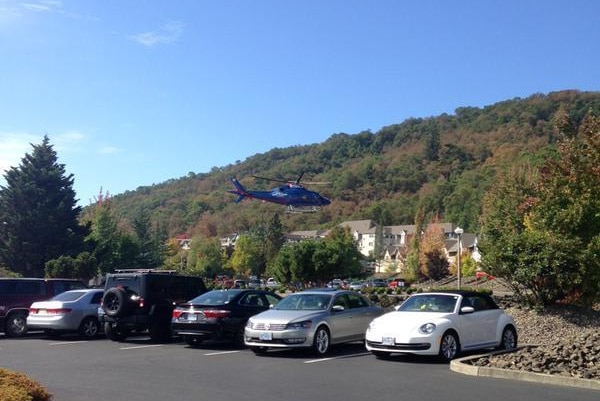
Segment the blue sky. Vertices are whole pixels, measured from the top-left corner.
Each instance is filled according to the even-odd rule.
[[[334,133],[373,132],[411,117],[435,116],[463,106],[482,107],[503,100],[566,89],[600,91],[600,0],[543,1],[525,0],[470,1],[330,0],[156,0],[152,1],[116,0],[0,0],[0,186],[6,169],[17,164],[47,134],[67,172],[74,175],[76,195],[84,207],[103,189],[114,194],[184,176],[189,172],[204,173],[274,148],[323,142]]]

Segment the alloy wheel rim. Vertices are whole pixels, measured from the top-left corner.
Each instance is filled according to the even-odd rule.
[[[327,333],[325,330],[319,330],[318,334],[317,335],[317,346],[319,353],[325,353],[327,350],[329,341]]]
[[[457,350],[457,346],[455,338],[451,335],[446,335],[443,340],[442,345],[442,352],[445,358],[448,359],[452,359],[456,354]]]

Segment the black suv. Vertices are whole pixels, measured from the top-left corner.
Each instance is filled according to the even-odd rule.
[[[27,332],[26,320],[29,312],[29,308],[33,302],[41,301],[49,299],[63,292],[70,290],[88,288],[85,284],[78,280],[53,278],[55,279],[33,278],[0,278],[0,332],[4,332],[8,337],[16,337],[25,335]]]
[[[104,329],[108,338],[114,341],[122,341],[133,331],[141,331],[148,330],[152,340],[156,342],[167,341],[171,336],[170,326],[173,309],[176,305],[187,301],[207,291],[203,278],[178,275],[175,271],[163,270],[119,270],[115,273],[107,275],[102,303]]]

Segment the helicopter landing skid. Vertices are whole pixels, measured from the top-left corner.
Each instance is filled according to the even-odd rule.
[[[314,206],[296,207],[289,205],[285,213],[314,213],[320,210],[320,207]]]

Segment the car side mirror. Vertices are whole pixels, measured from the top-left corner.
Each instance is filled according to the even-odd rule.
[[[345,310],[344,306],[340,305],[335,305],[332,307],[332,311],[337,312],[339,312]]]
[[[476,310],[471,306],[465,306],[460,309],[461,314],[469,314],[474,312]]]
[[[394,310],[397,311],[401,310],[400,309],[400,305],[396,305],[395,307],[394,305]]]

